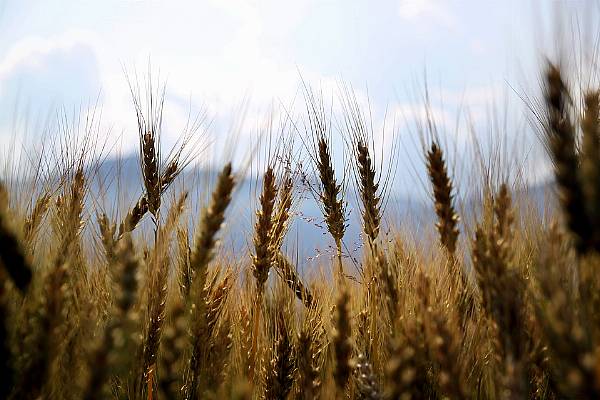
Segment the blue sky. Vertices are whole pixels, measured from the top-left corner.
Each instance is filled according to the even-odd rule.
[[[261,1],[225,0],[187,1],[118,0],[38,1],[0,0],[0,146],[8,146],[10,134],[36,136],[35,129],[54,117],[57,107],[81,114],[97,104],[102,111],[101,134],[118,141],[123,152],[134,151],[137,144],[135,115],[124,70],[144,76],[150,62],[154,75],[167,82],[164,140],[172,141],[184,127],[189,114],[205,110],[211,123],[208,134],[218,142],[227,132],[242,103],[249,107],[240,132],[240,146],[247,146],[263,127],[271,109],[295,103],[297,112],[302,110],[299,99],[300,75],[311,85],[321,87],[326,96],[336,98],[341,84],[351,85],[361,103],[370,104],[376,133],[382,128],[384,114],[403,145],[400,170],[403,162],[420,163],[413,131],[400,122],[417,120],[423,116],[422,90],[426,76],[433,101],[433,112],[450,143],[459,145],[469,137],[465,121],[462,128],[454,129],[457,109],[466,109],[470,122],[484,133],[488,127],[490,105],[503,103],[506,98],[520,108],[518,97],[511,88],[537,87],[537,63],[545,50],[552,47],[552,37],[545,34],[556,2],[403,0],[383,1],[338,0]],[[571,2],[567,8],[577,13],[584,9],[585,3]],[[511,118],[511,123],[519,124],[523,118]],[[15,114],[21,122],[14,128]],[[533,156],[533,166],[540,161]]]

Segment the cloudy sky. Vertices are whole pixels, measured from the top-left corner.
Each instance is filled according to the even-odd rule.
[[[85,114],[92,108],[102,110],[100,134],[118,141],[123,152],[134,151],[137,143],[134,112],[126,74],[145,77],[151,64],[153,77],[167,83],[164,138],[171,141],[184,128],[188,115],[205,111],[210,125],[209,134],[216,141],[227,133],[244,105],[247,110],[240,132],[240,146],[249,145],[274,108],[301,111],[301,77],[312,86],[322,88],[327,98],[339,96],[340,86],[351,86],[359,100],[370,105],[375,131],[381,130],[385,114],[388,127],[401,137],[404,149],[415,143],[414,132],[397,122],[417,118],[423,114],[422,94],[425,80],[432,95],[434,111],[450,143],[457,143],[469,134],[465,122],[456,130],[456,109],[467,109],[470,123],[485,132],[491,104],[520,101],[515,93],[527,86],[537,87],[537,62],[545,48],[552,45],[552,38],[544,34],[556,6],[555,2],[403,0],[378,1],[346,0],[247,0],[162,1],[154,0],[57,1],[45,0],[0,0],[0,146],[7,147],[10,135],[36,137],[38,131],[56,117],[56,109],[66,110],[69,115]],[[419,156],[403,149],[401,164],[412,157],[418,164]],[[570,3],[577,13],[584,3]]]

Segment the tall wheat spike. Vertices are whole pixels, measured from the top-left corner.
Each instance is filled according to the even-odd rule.
[[[185,191],[174,203],[170,210],[165,222],[156,232],[156,241],[148,260],[149,274],[149,285],[147,289],[147,308],[146,312],[147,326],[145,330],[142,353],[141,374],[142,379],[138,383],[138,393],[150,396],[157,384],[155,379],[157,362],[165,316],[166,302],[168,294],[168,276],[171,259],[170,254],[170,244],[172,232],[184,210],[188,195]]]
[[[593,238],[593,245],[596,252],[600,252],[600,209],[600,156],[600,115],[600,92],[596,91],[590,91],[585,94],[584,101],[585,107],[581,124],[582,134],[581,169],[581,173],[583,192],[585,196],[587,211],[594,229]]]
[[[523,334],[524,328],[524,303],[525,289],[523,279],[513,267],[509,252],[513,218],[512,213],[511,199],[507,187],[503,183],[494,202],[495,221],[491,231],[485,231],[480,226],[476,231],[476,237],[473,249],[473,260],[483,298],[484,309],[493,320],[499,335],[497,339],[497,351],[502,361],[503,372],[507,381],[502,383],[501,390],[513,396],[525,395],[528,390],[523,363],[526,356],[525,342]]]
[[[336,180],[332,164],[328,141],[323,137],[318,138],[318,148],[317,167],[322,187],[320,195],[320,199],[323,205],[323,210],[325,219],[328,229],[334,240],[336,245],[338,265],[338,274],[340,278],[345,275],[342,260],[342,242],[346,228],[345,216],[346,212],[341,186]]]
[[[49,208],[51,201],[51,196],[49,193],[45,193],[38,197],[32,210],[25,222],[23,229],[23,242],[28,244],[32,242],[36,234],[45,215]]]
[[[160,189],[159,168],[158,164],[159,160],[159,153],[156,134],[155,130],[149,130],[140,136],[140,143],[143,179],[146,191],[149,211],[156,217],[161,202]]]
[[[313,400],[318,398],[319,374],[318,368],[315,364],[317,356],[315,351],[316,343],[314,343],[311,332],[307,329],[303,329],[300,334],[297,343],[297,347],[296,354],[298,362],[298,366],[299,376],[298,380],[299,384],[299,395],[298,397],[304,400]]]
[[[369,243],[375,243],[379,232],[381,219],[380,200],[378,193],[379,186],[367,143],[360,137],[356,139],[354,152],[355,151],[357,171],[357,181],[362,207],[363,229]]]
[[[272,217],[277,193],[277,189],[273,167],[268,167],[264,175],[262,191],[260,198],[260,209],[256,212],[257,218],[254,234],[254,244],[255,254],[252,259],[252,271],[256,281],[257,295],[257,299],[261,299],[268,276],[273,260],[271,237],[273,220]]]
[[[257,218],[254,231],[254,245],[255,253],[252,257],[252,272],[256,282],[255,291],[255,307],[253,315],[252,344],[250,358],[250,377],[253,377],[255,364],[260,326],[261,312],[265,287],[273,260],[271,237],[272,227],[273,222],[272,217],[277,193],[277,189],[274,170],[270,165],[264,174],[262,192],[260,198],[260,207],[256,214]]]
[[[344,277],[344,271],[342,259],[342,242],[346,229],[346,205],[344,198],[343,180],[339,183],[335,175],[331,153],[331,142],[328,136],[329,125],[325,115],[325,110],[323,105],[310,90],[306,90],[306,103],[310,132],[312,137],[311,156],[319,181],[318,189],[313,190],[313,194],[322,205],[321,209],[329,232],[334,240],[337,252],[337,269],[338,281]]]
[[[115,342],[115,338],[125,334],[125,325],[128,318],[128,314],[135,301],[137,286],[137,274],[139,266],[131,238],[127,237],[120,243],[111,261],[111,269],[116,270],[119,287],[116,296],[114,318],[108,322],[105,328],[103,338],[94,352],[90,360],[92,374],[85,390],[84,399],[101,399],[106,397],[108,392],[106,388],[110,372],[114,370],[115,356],[111,353],[122,351],[120,347],[124,341]]]
[[[573,235],[577,249],[581,254],[589,251],[591,245],[592,229],[586,210],[583,190],[580,181],[580,168],[578,156],[576,149],[576,138],[575,128],[571,120],[569,109],[571,99],[567,86],[563,80],[560,68],[554,64],[549,64],[546,71],[545,81],[546,123],[545,127],[548,146],[554,165],[555,176],[559,191],[559,198],[565,213],[566,222]]]
[[[296,361],[293,349],[292,339],[285,319],[284,310],[279,309],[276,314],[276,319],[275,323],[276,329],[276,337],[272,347],[271,358],[265,373],[265,399],[271,400],[282,399],[286,399],[291,390],[294,380],[294,373],[296,366]]]
[[[440,242],[452,257],[456,253],[456,244],[459,233],[458,226],[459,218],[454,208],[453,201],[453,189],[451,180],[449,177],[442,151],[438,144],[434,142],[431,146],[427,153],[427,168],[430,180],[432,184],[435,204],[435,209],[438,219],[436,225],[440,238]]]
[[[230,202],[235,182],[232,172],[231,164],[227,164],[220,173],[209,206],[203,209],[190,260],[190,267],[192,278],[189,294],[194,297],[188,297],[192,312],[191,327],[191,353],[189,361],[189,375],[186,379],[185,399],[195,399],[198,388],[198,382],[202,358],[209,338],[209,327],[210,321],[207,306],[209,292],[207,287],[208,263],[212,260],[217,234],[225,219],[225,212]]]
[[[199,277],[202,286],[206,280],[206,267],[214,256],[214,248],[216,244],[216,235],[223,225],[225,218],[225,212],[230,203],[235,181],[232,171],[231,163],[227,163],[219,175],[208,207],[203,209],[200,222],[194,243],[194,247],[190,259],[190,267],[194,278],[197,275],[204,275]]]
[[[349,296],[346,290],[341,291],[336,302],[335,330],[333,335],[333,339],[335,362],[334,378],[337,390],[337,397],[344,398],[347,387],[352,370],[351,362],[352,354],[351,329],[349,303]]]

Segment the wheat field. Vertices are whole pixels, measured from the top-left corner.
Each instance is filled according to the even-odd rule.
[[[231,255],[222,241],[228,223],[228,209],[244,172],[223,164],[201,210],[189,207],[187,187],[170,197],[166,195],[188,163],[187,139],[166,158],[160,150],[160,112],[137,105],[142,196],[118,215],[108,215],[92,198],[90,165],[102,162],[77,153],[56,167],[56,178],[28,192],[5,183],[0,190],[0,399],[527,399],[600,398],[600,276],[595,269],[600,267],[600,93],[597,88],[574,89],[573,77],[551,62],[542,66],[543,92],[535,118],[554,169],[554,185],[544,202],[557,205],[545,213],[531,213],[531,206],[514,199],[517,183],[494,178],[482,189],[474,223],[461,213],[443,142],[434,133],[434,126],[426,127],[423,157],[435,213],[437,237],[411,243],[401,230],[383,233],[383,213],[393,170],[375,162],[371,134],[358,103],[347,102],[343,136],[347,146],[347,170],[335,170],[331,123],[318,95],[306,90],[306,140],[301,147],[310,162],[300,170],[286,154],[294,153],[287,142],[275,145],[260,176],[253,229],[246,251]],[[319,202],[324,226],[334,247],[330,257],[321,257],[320,270],[307,273],[284,245],[303,187]],[[345,236],[349,224],[348,197],[357,196],[363,242],[356,264],[347,256]],[[186,229],[190,217],[196,222],[193,231]]]

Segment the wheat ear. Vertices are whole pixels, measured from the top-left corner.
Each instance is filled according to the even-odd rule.
[[[273,168],[269,166],[264,174],[262,192],[260,198],[260,208],[256,213],[257,219],[254,232],[254,243],[255,253],[252,257],[252,272],[256,282],[256,298],[255,311],[253,315],[253,324],[252,345],[250,357],[250,376],[252,379],[255,366],[260,324],[260,316],[263,303],[264,289],[273,260],[271,239],[272,225],[273,223],[272,218],[277,192],[277,188],[275,180],[275,174]]]
[[[545,127],[548,147],[553,161],[556,181],[559,189],[560,200],[565,216],[567,224],[574,237],[575,245],[579,253],[586,253],[590,248],[592,233],[592,227],[586,211],[583,191],[580,183],[579,162],[576,147],[575,129],[569,115],[568,104],[570,100],[568,89],[564,82],[559,67],[549,64],[546,73],[546,79],[545,94],[547,119]]]
[[[119,245],[111,259],[111,269],[116,272],[119,287],[116,298],[115,307],[115,314],[105,327],[103,338],[90,360],[92,374],[84,391],[84,398],[89,400],[106,398],[107,394],[106,388],[110,370],[115,368],[113,360],[119,358],[113,354],[123,350],[119,347],[126,341],[115,342],[115,338],[124,335],[125,325],[128,315],[135,301],[137,288],[137,281],[136,276],[139,266],[132,243],[131,238],[127,236]]]
[[[218,177],[215,189],[212,195],[209,206],[203,209],[199,226],[194,243],[194,248],[190,257],[190,267],[193,275],[192,279],[200,278],[200,285],[203,286],[206,279],[206,268],[208,264],[212,259],[214,255],[214,248],[216,244],[216,236],[222,225],[225,219],[225,212],[230,202],[235,182],[230,162],[223,169]]]
[[[270,361],[265,373],[265,399],[269,400],[286,399],[291,390],[294,380],[294,373],[296,366],[296,361],[290,334],[285,318],[284,311],[280,308],[275,316],[276,336],[272,349],[272,353]]]
[[[430,148],[427,153],[427,168],[430,180],[432,184],[435,204],[435,209],[438,219],[436,225],[439,235],[441,244],[443,245],[451,256],[454,256],[456,249],[456,243],[458,238],[459,232],[457,227],[459,219],[453,204],[453,191],[452,182],[448,175],[446,165],[441,148],[436,143],[432,143]]]
[[[582,140],[581,165],[581,175],[583,191],[586,199],[587,210],[594,230],[593,245],[596,251],[600,252],[600,156],[600,115],[600,91],[589,91],[584,98],[584,104],[585,108],[581,124],[583,135]]]
[[[338,265],[338,274],[340,280],[344,275],[342,256],[342,240],[346,229],[345,220],[345,208],[341,185],[337,183],[334,172],[328,142],[322,135],[318,140],[317,147],[318,152],[317,157],[317,168],[321,184],[321,188],[320,199],[323,205],[323,211],[328,230],[332,236],[336,245]]]
[[[356,157],[358,187],[362,206],[363,229],[370,244],[375,242],[378,237],[381,220],[380,199],[378,195],[379,185],[376,180],[376,175],[367,144],[362,138],[357,138],[354,149]]]
[[[349,304],[350,299],[346,288],[343,288],[338,297],[336,304],[335,327],[333,335],[333,342],[335,358],[335,363],[334,378],[337,390],[337,394],[338,398],[344,398],[346,390],[352,370],[351,364],[352,350],[350,313]]]

